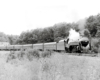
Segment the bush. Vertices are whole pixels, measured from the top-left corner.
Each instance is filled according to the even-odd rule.
[[[98,53],[100,53],[100,48],[98,48]]]
[[[40,56],[39,51],[36,49],[29,49],[26,51],[28,59],[31,60],[32,60],[33,57],[39,58]]]
[[[20,59],[24,58],[24,56],[26,53],[26,52],[22,50],[16,53],[19,60]]]
[[[93,47],[92,52],[94,53],[98,53],[98,48],[97,47]]]
[[[11,51],[7,58],[7,63],[9,60],[16,59],[15,52],[13,51]]]
[[[14,59],[19,59],[20,60],[26,58],[30,60],[30,61],[34,60],[32,59],[35,58],[39,59],[40,57],[44,58],[52,56],[51,55],[52,51],[46,51],[40,52],[36,49],[27,49],[26,51],[20,50],[22,51],[11,51],[7,58],[7,62]],[[40,55],[40,53],[41,53],[41,54]]]
[[[99,49],[99,42],[100,42],[98,38],[92,38],[91,42],[92,44],[92,52],[94,53],[98,53]]]
[[[44,51],[41,56],[44,58],[46,57],[50,57],[51,55],[51,51]]]

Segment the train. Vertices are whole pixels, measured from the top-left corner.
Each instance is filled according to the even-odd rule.
[[[71,53],[77,52],[78,53],[86,52],[86,53],[90,51],[91,51],[91,40],[90,39],[86,37],[83,37],[78,40],[76,41],[69,41],[69,40],[68,38],[65,42],[65,51]]]
[[[77,53],[75,52],[79,53],[86,52],[90,50],[91,50],[91,40],[90,39],[86,37],[83,37],[81,38],[77,41],[70,41],[70,39],[69,38],[57,41],[57,42],[42,43],[32,44],[18,45],[12,45],[2,46],[1,44],[0,48],[0,52],[2,50],[8,51],[12,51],[13,49],[13,51],[22,50],[26,50],[30,48],[32,49],[45,50],[61,51],[65,51],[69,53]]]
[[[31,44],[17,45],[9,45],[5,46],[1,45],[0,47],[0,51],[4,50],[5,51],[16,51],[23,50],[32,49],[45,50],[52,50],[57,51],[55,50],[61,51],[65,50],[64,47],[64,42],[63,41],[58,43],[56,42],[43,43]]]

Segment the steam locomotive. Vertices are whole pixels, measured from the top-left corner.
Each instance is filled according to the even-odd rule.
[[[89,50],[91,50],[91,42],[87,37],[83,37],[81,38],[77,41],[72,41],[68,38],[64,40],[61,40],[57,42],[42,43],[35,44],[31,44],[21,45],[12,45],[4,46],[0,46],[0,50],[4,50],[9,51],[14,50],[14,51],[23,49],[24,50],[31,48],[31,49],[46,50],[50,50],[61,51],[65,51],[69,53],[72,53],[79,52],[77,53],[86,52]]]
[[[88,39],[90,38],[84,37],[81,38],[77,40],[79,41],[70,41],[69,37],[65,42],[66,44],[65,43],[65,48],[66,52],[72,53],[75,52],[81,53],[84,52],[89,52],[87,51],[91,50],[91,40]]]

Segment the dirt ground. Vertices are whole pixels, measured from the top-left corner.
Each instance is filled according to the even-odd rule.
[[[22,60],[17,59],[13,59],[8,62],[7,63],[7,58],[10,52],[6,52],[2,51],[0,53],[0,80],[100,80],[100,57],[95,57],[79,56],[63,54],[56,53],[49,58],[43,58],[37,59],[35,58],[31,61],[30,61],[26,58],[20,59]]]

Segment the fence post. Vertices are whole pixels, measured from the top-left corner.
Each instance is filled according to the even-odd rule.
[[[32,50],[33,48],[33,43],[32,45]]]
[[[44,41],[43,43],[43,52],[44,50]]]
[[[56,43],[56,52],[57,50],[57,41]]]
[[[7,44],[6,46],[6,51],[7,49]]]
[[[64,39],[64,48],[66,52],[66,47],[65,49],[66,45],[66,41]]]
[[[13,46],[13,51],[14,49],[14,44]]]

